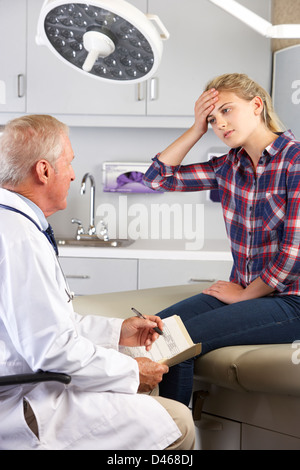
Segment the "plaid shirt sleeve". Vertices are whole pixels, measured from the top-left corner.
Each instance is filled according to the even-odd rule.
[[[144,175],[144,184],[155,190],[159,189],[167,191],[196,191],[208,189],[216,189],[218,186],[215,175],[215,172],[211,161],[207,162],[181,166],[180,165],[174,166],[166,165],[158,159],[159,154],[153,159],[153,163]]]
[[[275,255],[261,273],[261,277],[264,282],[277,290],[277,291],[282,292],[290,285],[298,281],[299,283],[300,263],[300,152],[298,149],[297,156],[287,171],[286,182],[286,200],[274,199],[275,197],[268,199],[273,206],[270,212],[273,216],[269,223],[271,224],[276,223],[276,215],[279,219],[281,213],[285,212],[283,233],[279,247]]]

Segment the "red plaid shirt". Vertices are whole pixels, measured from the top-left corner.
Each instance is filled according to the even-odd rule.
[[[231,149],[227,155],[213,158],[207,162],[188,165],[170,166],[164,164],[155,157],[152,164],[145,174],[144,183],[154,189],[161,189],[171,191],[195,191],[209,189],[218,189],[234,262],[230,280],[245,287],[259,276],[267,284],[276,290],[278,294],[289,294],[300,295],[300,142],[296,142],[292,132],[286,131],[263,151],[255,173],[250,158],[243,148]]]

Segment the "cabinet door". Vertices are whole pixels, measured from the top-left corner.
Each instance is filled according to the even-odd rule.
[[[35,42],[39,14],[42,6],[41,0],[28,0],[28,93],[27,112],[32,113],[67,114],[110,115],[128,115],[145,114],[145,101],[138,101],[137,84],[110,84],[82,74],[73,69],[58,58],[46,46],[38,46]],[[146,0],[134,0],[130,2],[141,10],[146,12]]]
[[[0,55],[1,59],[0,74],[0,112],[25,112],[26,88],[25,80],[26,60],[26,2],[23,0],[0,0],[0,37],[1,51]]]
[[[71,291],[78,295],[89,295],[130,290],[137,290],[137,260],[88,258],[73,258],[61,257],[60,262]]]
[[[141,289],[177,285],[184,285],[189,283],[206,282],[212,282],[218,279],[228,280],[232,265],[232,261],[205,261],[165,260],[139,260],[139,273],[138,288]]]
[[[222,418],[204,413],[201,413],[201,420],[197,422],[196,433],[196,448],[200,450],[240,450],[241,423]]]
[[[148,94],[147,115],[193,116],[194,111],[194,104],[207,82],[216,76],[224,73],[235,72],[246,73],[269,91],[271,80],[271,58],[270,40],[263,37],[238,20],[206,0],[149,0],[148,12],[157,14],[161,19],[170,33],[170,39],[165,41],[162,62],[154,78],[148,81]],[[242,4],[256,13],[268,19],[270,14],[270,5],[269,0],[241,0]]]
[[[300,439],[286,434],[283,434],[266,429],[249,425],[242,423],[242,450],[300,450]]]

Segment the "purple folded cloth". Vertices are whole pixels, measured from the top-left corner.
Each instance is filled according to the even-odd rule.
[[[120,175],[117,179],[117,188],[119,188],[125,185],[126,184],[134,182],[138,183],[143,184],[143,178],[144,174],[142,172],[132,171],[131,172],[127,172]]]

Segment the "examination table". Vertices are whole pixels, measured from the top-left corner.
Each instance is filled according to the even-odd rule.
[[[298,344],[237,346],[221,348],[206,354],[197,359],[195,367],[194,416],[198,430],[197,449],[300,449],[300,337]],[[146,314],[154,314],[168,306],[202,291],[209,284],[199,283],[187,285],[147,289],[132,291],[75,297],[73,302],[75,311],[82,314],[94,314],[125,318],[132,315],[131,306]]]

